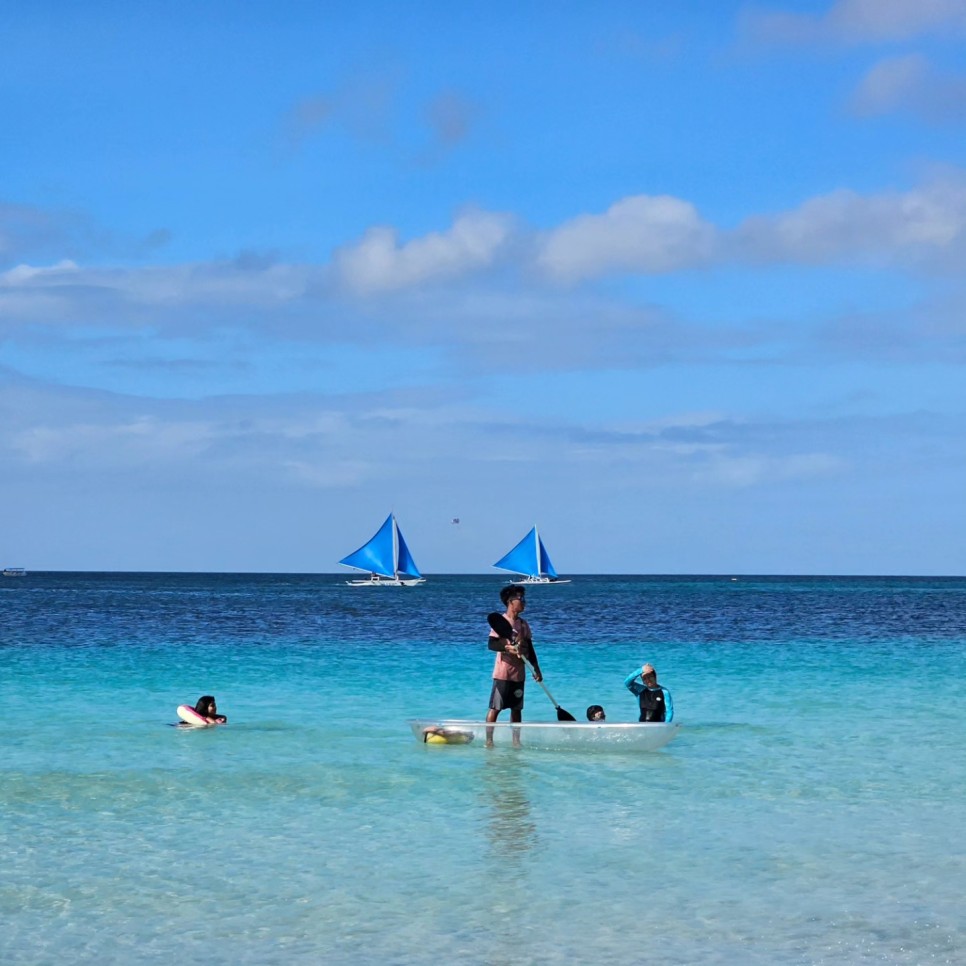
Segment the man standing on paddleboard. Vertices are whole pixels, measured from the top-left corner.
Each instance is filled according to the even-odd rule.
[[[501,637],[491,628],[488,644],[489,650],[497,651],[492,676],[492,689],[486,719],[488,723],[496,722],[501,710],[509,710],[512,724],[522,722],[527,661],[531,665],[534,681],[542,682],[542,675],[533,645],[530,627],[521,615],[525,608],[525,589],[518,585],[509,585],[501,590],[500,598],[506,609],[504,615],[513,630],[512,639]],[[492,729],[487,732],[487,745],[492,745]],[[513,744],[519,745],[519,733],[514,732]]]

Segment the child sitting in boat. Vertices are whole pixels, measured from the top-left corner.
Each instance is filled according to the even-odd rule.
[[[605,721],[606,719],[605,712],[602,706],[598,705],[592,705],[587,708],[586,714],[588,721]]]

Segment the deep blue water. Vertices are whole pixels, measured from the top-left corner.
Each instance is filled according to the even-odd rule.
[[[611,720],[635,718],[634,701],[621,684],[632,668],[650,660],[673,695],[681,736],[654,755],[427,746],[415,742],[405,722],[414,717],[482,717],[490,687],[485,614],[498,606],[499,577],[446,575],[414,589],[350,589],[337,575],[35,574],[0,581],[0,700],[5,720],[0,767],[0,961],[13,963],[162,962],[191,957],[214,963],[486,963],[639,962],[645,940],[663,963],[966,963],[966,933],[961,914],[966,866],[956,842],[966,822],[966,726],[960,671],[966,649],[966,578],[578,577],[569,585],[530,588],[527,609],[547,682],[559,702],[581,718],[588,703],[604,704]],[[230,725],[200,732],[174,728],[175,707],[213,692]],[[526,720],[555,720],[551,702],[531,683]]]

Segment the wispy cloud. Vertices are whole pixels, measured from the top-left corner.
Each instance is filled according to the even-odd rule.
[[[932,123],[963,122],[966,118],[966,74],[941,73],[933,68],[927,58],[920,54],[914,53],[882,60],[869,69],[857,86],[850,100],[851,111],[860,116],[874,116],[895,113],[908,113]]]
[[[759,215],[748,218],[731,236],[728,246],[735,255],[761,262],[784,262],[804,264],[859,263],[921,267],[959,271],[966,265],[966,180],[958,172],[906,192],[888,192],[869,196],[845,189],[807,200],[796,209],[774,215]]]
[[[199,322],[195,313],[209,311],[208,324],[221,324],[221,313],[236,312],[242,307],[258,316],[268,309],[297,301],[325,273],[319,268],[268,261],[254,262],[245,255],[226,261],[147,267],[85,267],[67,259],[50,266],[18,265],[0,274],[0,330],[12,331],[27,325],[130,327],[154,323],[170,329],[194,327]]]
[[[0,265],[9,264],[17,260],[47,256],[54,253],[60,256],[76,256],[80,251],[89,249],[96,239],[103,238],[103,233],[98,230],[89,216],[75,211],[47,209],[31,205],[0,203]]]
[[[814,44],[819,43],[862,44],[904,41],[924,35],[966,31],[966,8],[961,0],[837,0],[822,14],[799,14],[767,7],[749,7],[743,12],[741,26],[744,33],[757,42],[773,44]]]
[[[405,96],[404,81],[399,72],[377,71],[353,77],[332,91],[315,93],[300,100],[291,107],[282,119],[283,137],[289,148],[298,151],[325,132],[336,131],[358,142],[387,148],[414,163],[437,162],[469,137],[483,110],[480,103],[454,88],[445,88],[413,105]],[[400,134],[407,126],[420,127],[426,132],[426,145],[416,150]],[[419,120],[408,116],[415,109]]]
[[[50,385],[0,372],[0,410],[8,416],[0,424],[0,453],[11,472],[14,466],[36,473],[69,467],[79,474],[114,472],[142,473],[146,465],[164,467],[166,473],[177,475],[187,465],[204,466],[205,472],[216,475],[238,471],[248,476],[281,475],[317,486],[327,479],[334,485],[344,485],[349,475],[358,481],[379,471],[366,455],[383,451],[402,430],[416,435],[441,422],[438,396],[389,391],[360,397],[292,394],[205,398],[197,400],[165,400]],[[414,439],[408,451],[414,461],[429,458],[424,446]]]
[[[565,431],[569,449],[584,461],[592,461],[601,465],[647,466],[651,472],[658,471],[682,485],[713,489],[735,489],[840,476],[848,472],[849,462],[838,438],[824,440],[824,449],[808,449],[817,443],[815,428],[810,422],[771,423],[749,419],[729,418],[721,414],[678,413],[666,419],[637,426],[606,424],[574,426]]]
[[[916,365],[939,364],[949,366],[966,365],[966,292],[960,290],[937,298],[928,298],[910,306],[884,311],[853,311],[825,320],[818,324],[806,350],[817,352],[820,357],[830,359],[860,359],[870,362],[882,362],[892,365]]]
[[[98,224],[97,220],[85,211],[63,208],[46,208],[34,205],[13,204],[0,201],[0,269],[28,260],[56,258],[62,261],[93,257],[118,257],[138,259],[155,253],[170,242],[172,235],[168,228],[155,228],[142,235],[133,235],[111,231]]]
[[[680,34],[659,36],[654,36],[638,30],[627,28],[602,38],[593,46],[596,55],[607,60],[618,57],[650,65],[665,64],[679,58],[685,48],[684,36]]]
[[[389,143],[393,138],[393,122],[400,82],[395,73],[379,71],[360,74],[348,80],[333,91],[312,94],[295,103],[283,119],[283,131],[289,147],[296,150],[300,149],[311,139],[328,128],[335,126],[352,138],[371,143]]]
[[[870,435],[868,419],[792,419],[777,421],[682,412],[640,426],[590,416],[578,421],[481,413],[457,400],[424,393],[379,393],[354,397],[317,394],[215,398],[174,402],[0,380],[0,407],[14,416],[0,425],[0,450],[8,474],[30,473],[34,479],[69,469],[76,477],[93,478],[106,474],[142,474],[146,466],[175,480],[191,465],[195,472],[250,481],[269,477],[277,484],[317,489],[386,483],[387,464],[372,455],[390,450],[396,455],[391,472],[394,478],[426,480],[424,467],[437,461],[440,452],[481,479],[500,480],[507,463],[540,465],[542,478],[562,477],[591,461],[600,477],[619,467],[622,476],[636,468],[654,476],[704,488],[744,488],[849,474],[854,457],[863,458],[863,437],[880,440],[886,420]],[[893,431],[903,438],[922,432],[925,413],[918,420],[893,422]],[[933,436],[945,438],[949,428],[935,428]]]
[[[469,134],[475,121],[481,110],[480,105],[454,90],[447,90],[434,97],[426,107],[427,120],[436,142],[447,149],[464,141]]]

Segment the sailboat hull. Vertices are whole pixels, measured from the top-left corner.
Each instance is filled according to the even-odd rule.
[[[527,585],[560,584],[569,584],[572,580],[566,579],[533,576],[523,576],[508,582],[512,584]]]
[[[426,578],[415,578],[411,579],[403,578],[388,578],[380,577],[377,579],[371,578],[345,581],[348,586],[359,587],[411,587],[420,585],[426,582]]]

